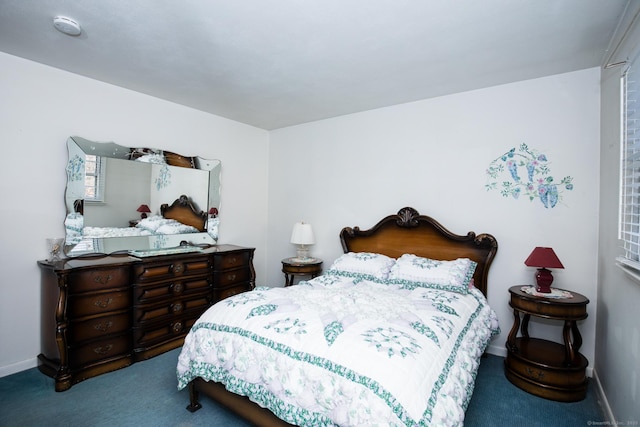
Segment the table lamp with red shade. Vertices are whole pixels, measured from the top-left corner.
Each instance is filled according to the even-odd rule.
[[[551,247],[536,247],[525,261],[525,265],[533,267],[538,267],[535,277],[536,277],[536,291],[542,293],[551,293],[551,285],[553,281],[553,277],[550,270],[547,268],[565,268]]]
[[[137,208],[137,212],[141,212],[141,219],[147,218],[147,213],[150,213],[151,211],[148,205],[144,204],[142,204]]]

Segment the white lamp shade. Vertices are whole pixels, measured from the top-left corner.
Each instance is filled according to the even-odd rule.
[[[293,230],[291,237],[291,243],[295,244],[306,245],[310,245],[315,243],[314,235],[312,229],[311,225],[303,222],[299,222],[294,225]]]

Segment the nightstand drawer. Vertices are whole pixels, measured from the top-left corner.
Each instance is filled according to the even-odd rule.
[[[584,357],[580,354],[580,363],[572,367],[563,366],[564,352],[564,346],[554,342],[533,338],[527,339],[519,338],[515,340],[517,350],[511,352],[505,362],[508,372],[516,375],[533,384],[549,387],[578,387],[586,385],[585,369],[588,363]]]

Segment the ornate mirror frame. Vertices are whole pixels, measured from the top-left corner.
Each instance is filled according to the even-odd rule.
[[[67,141],[69,158],[66,166],[67,180],[65,195],[66,216],[65,221],[65,253],[68,257],[170,248],[186,244],[197,246],[215,245],[218,241],[221,162],[196,156],[190,157],[159,149],[143,147],[125,147],[112,142],[95,142],[73,135]],[[149,216],[149,220],[162,219],[174,206],[187,210],[189,214],[201,219],[197,232],[181,233],[172,229],[169,234],[154,230],[149,235],[137,235],[136,227],[142,226],[142,217]],[[96,198],[89,198],[90,193],[97,194]]]

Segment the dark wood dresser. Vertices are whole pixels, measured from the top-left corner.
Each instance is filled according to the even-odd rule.
[[[40,260],[42,294],[41,301],[41,353],[38,357],[40,371],[54,378],[56,391],[65,391],[77,382],[145,360],[180,346],[191,327],[204,311],[219,300],[255,288],[255,271],[253,265],[254,248],[247,248],[231,245],[219,245],[200,252],[137,258],[125,255],[86,259],[70,259],[52,263]]]

